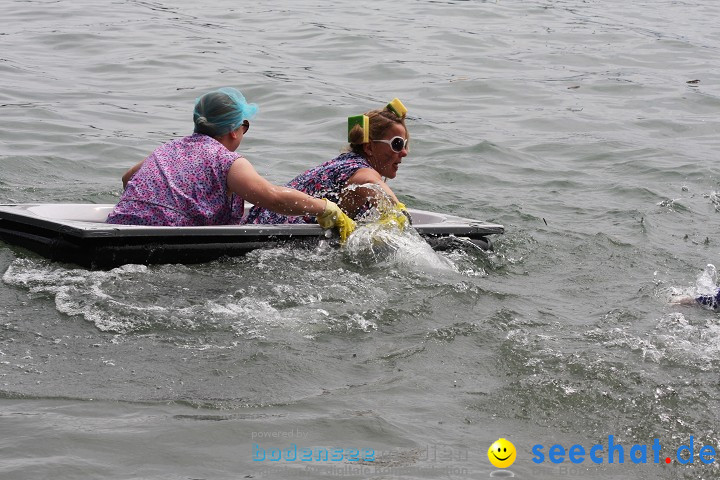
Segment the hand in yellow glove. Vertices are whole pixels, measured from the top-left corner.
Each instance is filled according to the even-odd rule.
[[[324,212],[317,216],[317,223],[324,229],[328,229],[336,227],[339,233],[341,243],[344,243],[348,237],[354,230],[356,226],[355,222],[342,211],[335,203],[325,199],[326,205]]]
[[[411,225],[411,218],[404,204],[399,202],[392,208],[393,209],[383,212],[378,222],[383,225],[390,226],[396,225],[403,232],[410,223]]]

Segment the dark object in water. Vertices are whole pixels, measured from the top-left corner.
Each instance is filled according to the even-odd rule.
[[[103,223],[114,206],[110,204],[18,204],[14,205],[0,205],[0,238],[7,243],[22,246],[54,261],[73,263],[90,269],[107,269],[126,264],[201,263],[227,256],[240,256],[256,248],[271,247],[287,242],[316,241],[326,238],[326,232],[317,224],[241,225],[230,225],[191,227],[158,227],[115,225]],[[414,229],[432,244],[436,242],[442,249],[443,239],[456,237],[465,238],[484,249],[491,249],[488,235],[505,233],[503,226],[440,213],[409,209]]]

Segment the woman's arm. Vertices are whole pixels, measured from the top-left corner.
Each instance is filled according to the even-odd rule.
[[[140,168],[143,164],[144,160],[129,169],[122,177],[123,186],[124,190],[127,186],[127,184],[132,177]]]
[[[251,203],[284,215],[302,215],[309,214],[317,216],[323,213],[326,207],[326,201],[309,196],[302,192],[289,188],[274,185],[259,175],[247,159],[241,157],[234,161],[228,173],[227,184],[229,190]]]
[[[380,175],[376,170],[369,168],[361,168],[354,173],[347,181],[345,186],[355,185],[355,188],[345,189],[341,197],[340,206],[350,217],[354,217],[368,201],[372,205],[377,205],[383,196],[390,198],[396,205],[399,201],[392,190],[382,179]],[[360,186],[368,184],[377,185],[379,188]]]

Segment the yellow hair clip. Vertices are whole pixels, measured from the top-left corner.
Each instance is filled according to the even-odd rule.
[[[387,106],[386,108],[393,112],[400,118],[404,118],[408,110],[398,98],[394,98]]]
[[[358,126],[362,129],[363,139],[362,143],[367,143],[371,140],[369,138],[370,133],[369,122],[369,117],[365,115],[359,115],[355,116],[348,117],[348,143],[355,143],[351,137],[351,133],[354,128]]]

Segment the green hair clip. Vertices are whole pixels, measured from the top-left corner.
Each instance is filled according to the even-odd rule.
[[[396,114],[399,118],[404,118],[408,110],[398,98],[394,98],[389,104],[387,104],[386,108]]]
[[[370,133],[369,122],[369,117],[365,115],[359,115],[355,116],[348,117],[348,142],[353,143],[352,139],[350,137],[351,132],[355,126],[359,126],[362,130],[363,134],[363,139],[362,143],[367,143],[370,141],[369,137]]]

